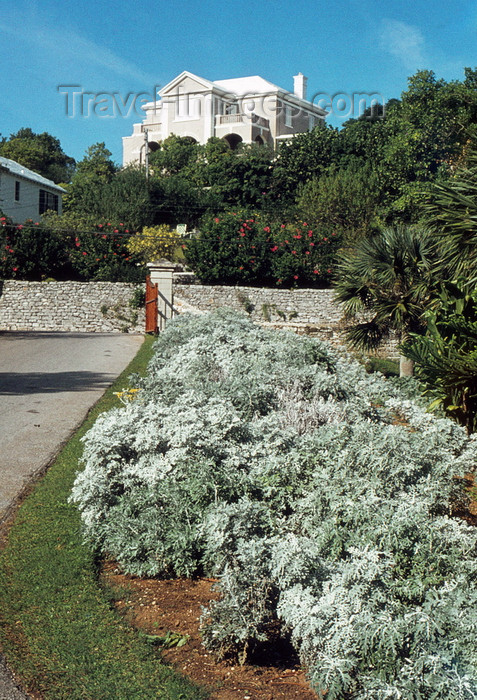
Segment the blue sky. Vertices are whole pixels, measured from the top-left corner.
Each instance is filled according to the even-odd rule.
[[[421,68],[433,70],[438,78],[464,79],[463,66],[476,67],[477,7],[475,0],[384,0],[294,0],[245,0],[233,3],[215,0],[190,0],[185,3],[144,0],[140,3],[121,1],[17,0],[4,3],[0,17],[1,54],[0,85],[0,132],[4,137],[24,126],[58,137],[66,153],[80,160],[89,146],[103,140],[118,164],[122,161],[121,137],[130,135],[133,123],[141,120],[140,97],[133,104],[136,93],[151,100],[155,86],[163,86],[185,69],[207,79],[218,80],[257,74],[287,90],[293,90],[293,75],[302,72],[308,77],[308,97],[319,94],[379,93],[385,99],[399,97],[407,85],[407,78]],[[98,93],[115,94],[123,115],[112,116],[112,98],[106,97],[106,115],[82,113],[77,97],[72,115],[72,91],[91,93],[95,102]],[[69,96],[69,116],[65,101]]]

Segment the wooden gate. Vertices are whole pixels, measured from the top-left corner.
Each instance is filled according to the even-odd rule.
[[[146,293],[145,312],[146,320],[145,329],[146,333],[158,333],[158,284],[151,282],[150,276],[146,276]]]

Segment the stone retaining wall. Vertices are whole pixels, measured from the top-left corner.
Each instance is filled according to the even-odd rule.
[[[179,274],[174,287],[175,305],[178,311],[197,310],[204,312],[220,307],[227,307],[247,312],[254,321],[266,326],[281,327],[290,329],[298,333],[314,336],[340,346],[344,345],[343,332],[346,326],[341,307],[335,300],[334,290],[328,289],[295,289],[289,290],[266,288],[218,286],[210,286],[182,283]],[[380,349],[379,355],[398,359],[399,354],[396,348],[396,340],[391,340]]]
[[[133,299],[136,289],[142,289],[143,285],[103,282],[32,282],[8,280],[2,283],[0,299],[0,330],[68,331],[73,332],[144,332],[144,309],[133,308],[129,302]]]
[[[144,289],[143,285],[103,282],[31,282],[8,280],[3,283],[0,296],[0,330],[15,330],[89,332],[144,332],[144,309],[131,306],[130,302],[136,293]],[[219,307],[227,307],[248,313],[254,322],[277,328],[287,328],[299,333],[311,335],[338,345],[343,345],[343,331],[345,324],[340,306],[335,302],[333,290],[304,289],[288,290],[265,288],[218,286],[210,286],[183,283],[181,276],[177,276],[174,286],[174,305],[176,312],[207,312]],[[390,357],[397,357],[396,342],[391,342],[382,348],[380,354]]]

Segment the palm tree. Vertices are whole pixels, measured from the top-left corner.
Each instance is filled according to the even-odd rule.
[[[343,305],[346,316],[355,318],[359,315],[361,319],[349,327],[346,333],[347,340],[354,347],[367,351],[376,349],[393,330],[399,335],[401,342],[405,341],[410,333],[422,333],[425,328],[423,314],[433,303],[435,296],[432,268],[436,253],[430,232],[426,229],[400,226],[385,229],[372,237],[360,240],[354,249],[343,253],[337,268],[336,298]],[[400,376],[413,375],[412,362],[401,355]]]
[[[469,141],[464,163],[457,167],[452,177],[444,183],[436,183],[429,191],[429,198],[424,207],[428,220],[428,226],[435,236],[440,250],[440,258],[439,267],[444,267],[450,279],[459,279],[459,283],[469,290],[474,289],[477,281],[477,142],[474,138]]]

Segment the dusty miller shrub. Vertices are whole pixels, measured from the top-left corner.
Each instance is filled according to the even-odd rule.
[[[477,622],[477,538],[475,529],[451,515],[466,496],[458,477],[477,464],[477,442],[451,421],[434,418],[409,399],[409,386],[402,397],[398,384],[367,374],[362,367],[314,340],[256,327],[244,316],[223,310],[207,316],[177,318],[159,338],[147,378],[139,382],[138,400],[102,416],[85,438],[84,469],[77,477],[72,496],[80,509],[86,538],[99,552],[115,557],[131,574],[160,576],[206,574],[218,576],[222,596],[203,613],[203,642],[220,656],[236,654],[242,662],[258,646],[289,636],[308,670],[312,685],[329,700],[477,698],[477,657],[475,641]]]

